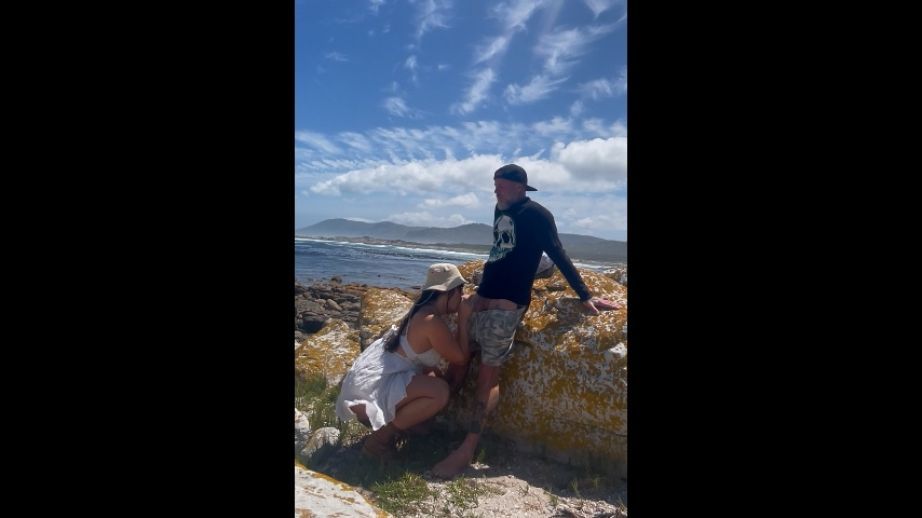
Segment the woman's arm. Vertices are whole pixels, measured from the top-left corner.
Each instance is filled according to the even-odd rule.
[[[459,307],[458,317],[457,340],[463,356],[467,359],[470,355],[469,340],[469,327],[470,317],[473,311],[473,301],[470,296],[464,296]]]
[[[431,345],[438,353],[452,364],[458,365],[462,365],[466,363],[468,359],[467,346],[465,336],[465,344],[462,349],[458,339],[451,333],[447,325],[438,317],[434,315],[429,315],[424,318],[424,331]]]

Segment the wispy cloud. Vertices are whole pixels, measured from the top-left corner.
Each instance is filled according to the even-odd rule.
[[[489,11],[493,17],[499,20],[501,29],[499,34],[485,39],[475,49],[473,60],[474,67],[485,63],[489,66],[478,73],[471,87],[466,93],[465,100],[452,106],[452,113],[466,114],[474,110],[487,95],[491,84],[495,79],[501,62],[515,33],[525,30],[527,22],[535,11],[545,5],[552,0],[513,0],[508,2],[502,2]],[[537,83],[523,93],[517,90],[523,88],[516,85],[510,85],[511,91],[507,88],[507,98],[520,99],[523,95],[527,98],[539,92]]]
[[[370,0],[370,2],[369,9],[376,15],[378,14],[380,7],[386,3],[386,0]]]
[[[495,74],[492,69],[486,68],[479,72],[474,78],[473,82],[466,92],[464,101],[452,107],[452,111],[463,115],[473,111],[486,99],[490,85],[495,81]]]
[[[332,52],[327,52],[324,56],[327,60],[342,62],[348,62],[349,60],[345,55],[339,52],[334,51]]]
[[[565,135],[571,134],[573,131],[572,120],[559,117],[555,117],[548,121],[540,121],[533,124],[532,129],[538,134],[547,137],[553,136],[555,135],[559,137]]]
[[[577,117],[583,112],[584,106],[581,100],[577,100],[571,105],[570,109],[570,113],[571,117]]]
[[[627,68],[623,67],[618,77],[613,79],[608,79],[602,78],[580,84],[578,89],[584,97],[596,100],[623,94],[627,92]]]
[[[553,78],[543,75],[538,75],[532,78],[531,82],[524,86],[513,84],[508,85],[505,92],[505,97],[508,103],[513,105],[531,103],[546,98],[564,82],[569,78]]]
[[[377,128],[363,132],[344,132],[337,134],[322,135],[301,130],[295,135],[299,145],[295,149],[296,172],[331,173],[405,163],[420,159],[431,160],[453,160],[457,157],[500,154],[509,158],[529,154],[536,159],[555,142],[571,142],[596,138],[627,137],[627,130],[622,121],[611,122],[596,118],[584,120],[579,124],[571,118],[556,117],[530,124],[491,121],[473,121],[454,126],[432,126],[416,128],[397,127]],[[415,115],[414,111],[404,103],[395,102],[393,107],[398,117],[403,108]],[[348,150],[349,161],[340,157],[346,152],[340,150]]]
[[[333,154],[340,154],[340,149],[324,136],[316,133],[305,131],[300,131],[295,133],[295,140],[307,144],[326,153]]]
[[[408,107],[405,102],[401,97],[388,97],[383,101],[383,106],[387,112],[393,115],[401,117],[415,118],[419,116],[418,111]]]
[[[314,193],[337,196],[345,194],[380,192],[393,192],[403,195],[460,192],[483,190],[483,171],[495,169],[500,157],[496,155],[479,155],[461,160],[423,160],[399,164],[383,164],[375,167],[352,170],[316,184],[309,189]]]
[[[502,54],[508,46],[510,39],[508,36],[503,36],[501,35],[489,40],[475,50],[474,64],[476,65],[489,60],[498,55]]]
[[[598,26],[590,26],[586,28],[577,28],[565,30],[559,30],[542,36],[535,48],[535,54],[545,57],[544,68],[546,72],[555,76],[564,73],[571,67],[576,64],[579,58],[587,52],[590,44],[598,40],[614,30],[616,26],[615,24]]]
[[[627,173],[627,137],[610,137],[560,142],[553,145],[546,159],[539,158],[540,152],[530,156],[505,155],[490,153],[478,154],[462,159],[448,158],[442,159],[430,158],[391,163],[382,162],[375,165],[347,169],[343,173],[323,176],[309,188],[312,193],[330,196],[339,196],[381,192],[402,195],[414,194],[427,196],[419,208],[432,209],[448,206],[467,208],[477,206],[479,199],[476,193],[488,194],[493,190],[489,175],[500,164],[512,161],[525,167],[534,185],[552,192],[586,192],[599,193],[612,192],[623,186]],[[336,165],[336,161],[328,160],[331,166]]]
[[[441,198],[427,199],[422,202],[421,207],[428,208],[435,208],[455,206],[470,208],[475,208],[480,205],[477,196],[473,193],[467,193],[446,199]]]
[[[404,68],[408,69],[411,73],[411,79],[414,84],[418,83],[417,68],[417,59],[416,55],[411,55],[405,60],[404,64]]]
[[[339,139],[347,145],[352,148],[366,153],[372,151],[372,146],[370,141],[362,134],[353,132],[344,132],[339,134]]]
[[[593,13],[595,18],[598,18],[599,15],[607,10],[611,9],[615,5],[624,1],[625,0],[583,0],[587,6]]]
[[[418,5],[416,20],[417,24],[416,37],[418,43],[424,34],[431,30],[439,28],[448,28],[449,14],[453,3],[452,0],[412,0],[410,2]]]
[[[547,0],[513,0],[515,1],[501,3],[492,9],[492,14],[496,17],[500,19],[504,29],[525,29],[527,21],[537,9],[548,3]]]

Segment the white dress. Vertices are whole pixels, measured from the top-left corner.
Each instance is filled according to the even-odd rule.
[[[442,356],[433,348],[421,354],[416,354],[409,345],[405,332],[400,336],[399,345],[407,356],[389,352],[384,349],[384,344],[397,330],[397,326],[392,326],[391,330],[374,342],[360,354],[344,378],[336,404],[336,411],[338,418],[344,421],[356,418],[355,414],[350,410],[350,406],[364,404],[365,410],[373,429],[377,430],[393,420],[396,414],[396,405],[406,397],[406,388],[414,376],[421,373],[427,368],[436,367],[442,360]]]

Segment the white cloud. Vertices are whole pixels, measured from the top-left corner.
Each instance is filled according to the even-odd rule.
[[[438,70],[441,71],[445,70],[450,69],[450,65],[446,64],[438,64],[437,67]]]
[[[404,67],[411,71],[411,79],[413,83],[418,83],[417,68],[417,58],[415,55],[411,55],[405,60]]]
[[[296,140],[326,153],[335,154],[340,154],[340,149],[331,142],[324,136],[316,133],[305,131],[300,131],[295,134]]]
[[[418,42],[422,37],[428,31],[439,28],[448,28],[449,11],[454,3],[450,0],[411,0],[411,2],[420,6],[417,12],[417,29],[416,36]]]
[[[332,51],[334,52],[327,52],[324,57],[329,60],[341,62],[349,62],[348,58],[343,54],[338,52]]]
[[[382,105],[390,114],[401,117],[412,118],[417,118],[419,115],[419,111],[408,107],[403,99],[399,97],[389,97],[384,100]]]
[[[583,129],[594,136],[607,136],[611,134],[611,129],[606,127],[602,119],[596,118],[591,118],[589,119],[585,119],[582,124]]]
[[[595,100],[611,97],[623,94],[627,92],[627,68],[623,67],[618,77],[611,80],[603,78],[583,83],[578,86],[578,90],[585,97]]]
[[[507,158],[525,156],[537,159],[555,143],[569,143],[597,138],[626,137],[628,133],[623,121],[607,121],[597,118],[589,118],[577,123],[573,118],[556,117],[528,125],[517,122],[483,120],[464,122],[456,126],[396,127],[376,128],[362,132],[342,132],[337,134],[323,135],[306,131],[296,133],[297,144],[295,149],[296,171],[303,172],[341,173],[354,170],[374,168],[383,165],[396,165],[423,160],[455,161],[455,157],[462,158],[480,155],[494,155]],[[391,107],[397,114],[404,113],[415,118],[419,111],[395,101]],[[350,160],[341,160],[346,152]]]
[[[545,71],[553,75],[559,75],[565,72],[577,62],[578,58],[588,52],[589,45],[611,32],[615,29],[615,24],[600,26],[591,26],[587,28],[578,28],[553,32],[542,36],[535,48],[535,54],[545,57],[544,67]]]
[[[473,222],[458,214],[453,214],[449,216],[434,216],[426,211],[421,212],[410,212],[392,215],[385,218],[385,220],[405,225],[414,226],[437,227],[447,228],[467,224]]]
[[[570,110],[570,115],[573,117],[577,117],[583,112],[584,106],[581,100],[577,100],[571,105]]]
[[[528,170],[530,183],[540,190],[555,192],[605,193],[614,191],[624,186],[627,170],[627,137],[611,137],[606,139],[576,140],[553,145],[548,159],[540,159],[540,152],[529,156],[478,154],[459,160],[454,158],[409,160],[399,163],[380,163],[354,168],[316,182],[310,189],[313,193],[334,196],[383,192],[405,195],[410,194],[428,195],[421,208],[434,208],[444,206],[472,207],[481,200],[476,193],[492,193],[491,173],[500,165],[513,161]],[[331,170],[335,166],[348,165],[348,161],[323,161]],[[569,121],[558,120],[560,124],[569,124]]]
[[[509,37],[501,35],[494,38],[476,49],[474,63],[475,65],[489,60],[495,56],[500,55],[506,50],[510,41]]]
[[[463,115],[474,111],[480,103],[486,99],[489,88],[495,79],[495,74],[492,69],[486,68],[476,75],[472,84],[467,91],[463,102],[452,107],[452,111]]]
[[[475,191],[492,190],[491,174],[502,161],[498,155],[478,155],[461,160],[423,160],[398,164],[385,164],[372,168],[356,169],[315,184],[310,190],[315,193],[337,196],[343,194],[381,192],[394,192],[404,195],[410,193],[418,194],[435,193],[446,194]]]
[[[376,15],[378,14],[379,10],[380,7],[386,3],[386,0],[370,0],[370,2],[369,9]]]
[[[598,231],[603,230],[607,231],[614,230],[627,230],[627,221],[626,212],[622,209],[614,213],[606,212],[601,212],[588,217],[577,220],[573,222],[573,226],[580,229],[588,231]],[[611,211],[612,207],[609,205],[606,210]]]
[[[524,86],[513,84],[508,85],[505,92],[505,97],[508,102],[513,105],[531,103],[545,98],[549,96],[551,92],[555,91],[559,86],[569,78],[551,78],[544,75],[538,75],[532,78],[531,82]]]
[[[563,119],[560,117],[555,117],[549,121],[540,121],[532,125],[533,130],[542,136],[561,135],[565,135],[570,133],[573,131],[571,119]]]
[[[372,148],[371,144],[367,138],[362,134],[351,132],[344,132],[339,134],[339,139],[352,148],[365,152],[370,152]]]
[[[547,3],[546,0],[514,0],[514,1],[497,5],[492,11],[494,16],[500,18],[504,29],[508,30],[516,28],[521,29],[526,29],[525,25],[528,20],[535,11]]]
[[[619,183],[625,179],[627,174],[627,137],[612,137],[607,139],[598,138],[586,141],[575,141],[565,145],[560,143],[555,144],[551,152],[551,159],[562,166],[573,175],[575,180],[604,180]]]
[[[603,12],[611,8],[622,0],[584,0],[585,3],[593,13],[595,18],[597,18]]]
[[[471,192],[446,199],[440,198],[428,199],[424,200],[421,206],[427,208],[435,208],[451,206],[456,206],[468,208],[475,208],[479,206],[479,200],[475,194]]]

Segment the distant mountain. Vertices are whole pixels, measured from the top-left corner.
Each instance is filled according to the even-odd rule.
[[[343,219],[330,219],[296,230],[296,236],[305,237],[342,237],[359,238],[364,237],[386,240],[397,240],[422,244],[490,245],[493,239],[491,226],[477,223],[448,228],[406,226],[390,222],[368,223]],[[622,241],[612,241],[584,235],[561,233],[559,237],[569,256],[574,259],[620,262],[627,261],[627,243]]]

